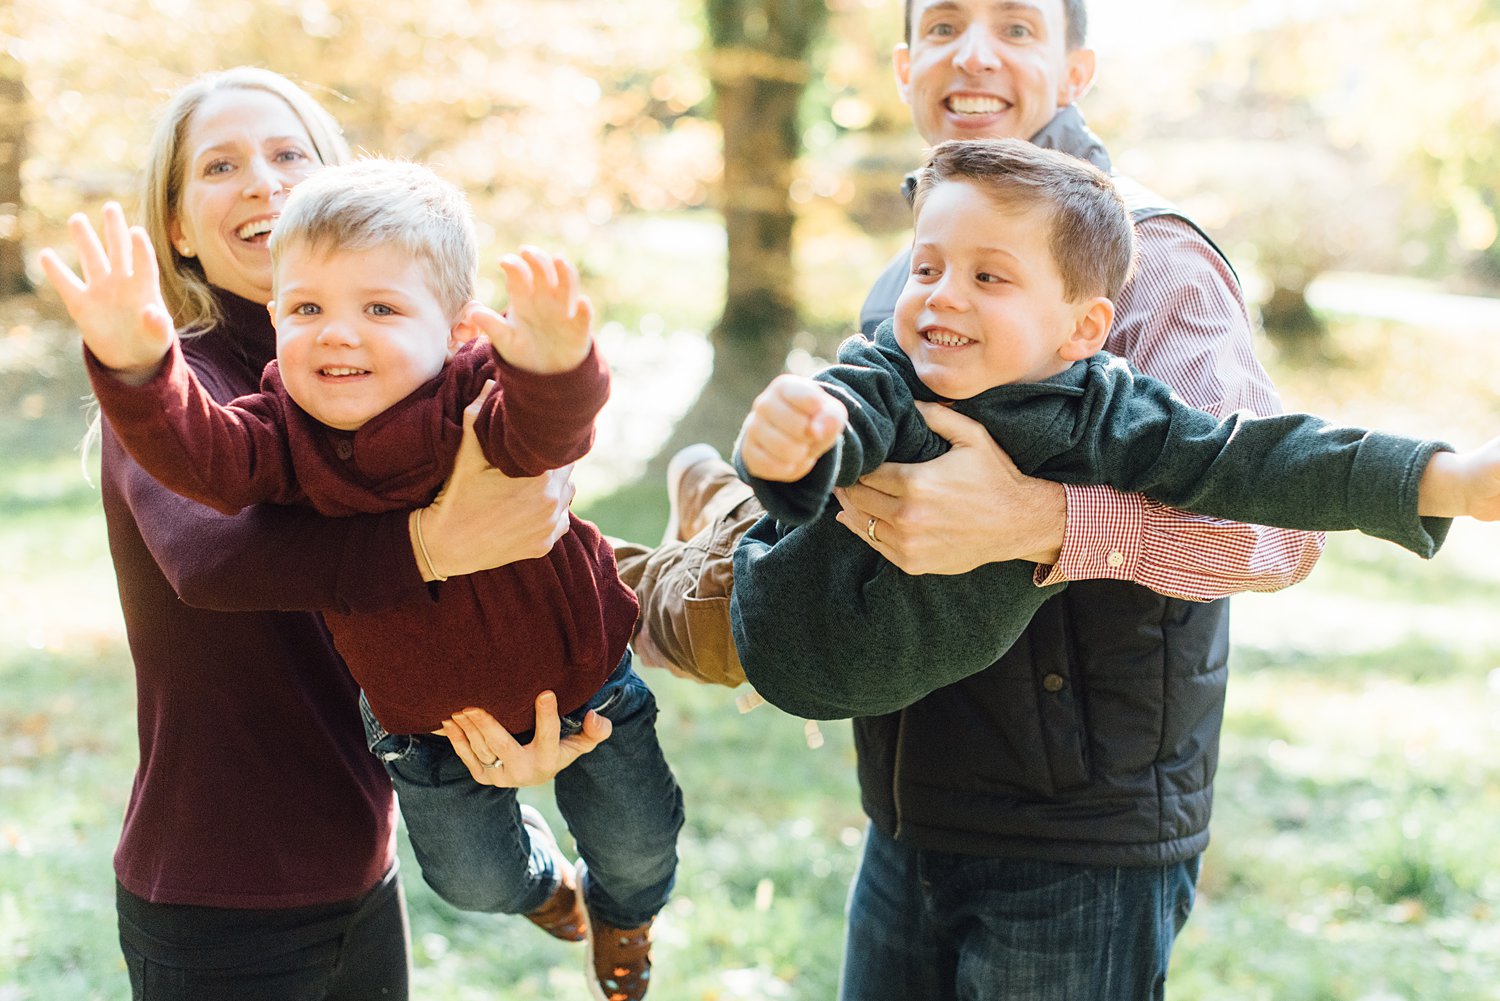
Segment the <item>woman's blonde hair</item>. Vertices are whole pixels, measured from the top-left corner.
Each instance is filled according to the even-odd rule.
[[[274,71],[244,66],[200,76],[176,91],[161,112],[148,151],[140,182],[140,202],[146,230],[159,263],[161,290],[166,308],[184,337],[209,330],[221,320],[216,299],[197,259],[180,256],[170,237],[171,225],[177,215],[187,167],[184,143],[195,112],[210,94],[235,89],[254,89],[273,94],[285,102],[307,130],[316,158],[324,165],[343,164],[352,158],[337,121],[300,86]],[[100,437],[100,418],[96,404],[91,403],[92,417],[80,446],[85,475],[89,479],[89,457],[93,443]]]
[[[337,121],[300,86],[274,71],[244,66],[200,76],[178,90],[161,112],[148,152],[142,176],[141,199],[144,223],[160,265],[162,297],[175,325],[186,333],[201,332],[221,320],[212,290],[197,259],[180,256],[171,239],[171,225],[177,216],[187,168],[185,140],[197,109],[211,94],[238,89],[266,91],[284,101],[305,127],[318,160],[325,165],[345,163],[352,157]]]

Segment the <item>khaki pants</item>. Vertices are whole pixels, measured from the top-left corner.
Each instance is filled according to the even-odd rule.
[[[641,626],[669,668],[702,682],[734,687],[746,681],[730,628],[729,605],[733,586],[732,554],[739,537],[765,513],[748,486],[738,479],[732,467],[722,462],[702,462],[689,469],[679,489],[678,534],[688,541],[669,538],[654,550],[628,543],[616,543],[615,553],[621,579],[636,591],[641,607]],[[643,657],[648,664],[655,661],[648,655]]]

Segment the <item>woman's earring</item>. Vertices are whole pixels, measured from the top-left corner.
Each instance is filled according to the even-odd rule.
[[[192,248],[185,243],[178,245],[178,251],[180,255],[185,258],[192,258],[194,255]]]

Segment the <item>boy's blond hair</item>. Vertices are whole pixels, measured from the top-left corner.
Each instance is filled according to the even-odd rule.
[[[392,245],[426,265],[434,294],[451,319],[473,297],[477,272],[477,243],[471,209],[463,192],[428,168],[415,163],[377,158],[364,158],[345,165],[325,168],[297,185],[289,195],[269,241],[274,277],[285,248],[296,243],[316,253],[365,250]]]
[[[913,209],[919,214],[926,195],[938,184],[959,180],[974,184],[1002,208],[1041,209],[1049,221],[1049,248],[1063,280],[1065,297],[1070,303],[1100,295],[1115,300],[1130,274],[1134,257],[1133,227],[1126,206],[1106,173],[1084,161],[1019,139],[949,140],[934,148],[926,165],[917,172]]]

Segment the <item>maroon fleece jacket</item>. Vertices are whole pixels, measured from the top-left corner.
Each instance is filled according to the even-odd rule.
[[[134,388],[115,379],[91,357],[89,368],[101,406],[129,452],[173,491],[228,512],[259,502],[309,504],[323,514],[337,516],[417,507],[430,501],[450,470],[463,433],[462,412],[490,378],[497,381],[475,424],[487,459],[510,476],[533,476],[583,457],[592,443],[594,417],[608,396],[608,371],[595,350],[569,373],[536,374],[507,365],[482,337],[460,349],[435,378],[354,432],[335,430],[316,421],[289,398],[275,362],[267,366],[258,392],[221,406],[199,384],[175,347],[154,379]],[[571,527],[546,556],[446,581],[425,596],[376,611],[324,612],[336,644],[385,729],[399,734],[431,731],[453,712],[472,705],[484,708],[513,733],[533,726],[535,696],[550,688],[564,712],[578,708],[596,692],[625,652],[639,610],[634,595],[618,578],[611,548],[594,526],[570,515]]]

